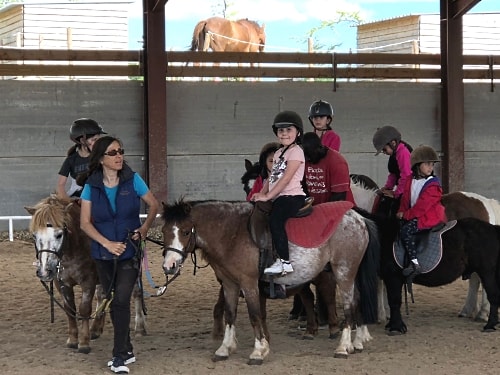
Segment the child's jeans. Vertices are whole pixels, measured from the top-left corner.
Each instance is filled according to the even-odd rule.
[[[401,241],[406,249],[410,259],[417,259],[417,249],[415,236],[419,231],[417,225],[417,219],[413,219],[405,222],[402,226],[400,232]]]

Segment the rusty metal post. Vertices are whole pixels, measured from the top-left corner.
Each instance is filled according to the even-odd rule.
[[[146,179],[151,190],[159,201],[167,202],[167,127],[166,104],[166,71],[167,61],[165,49],[165,0],[143,0],[144,21],[144,51],[143,55],[144,83],[144,129],[146,164]]]

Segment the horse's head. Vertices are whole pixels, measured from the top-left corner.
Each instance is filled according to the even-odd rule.
[[[163,212],[162,217],[164,221],[162,229],[164,245],[163,260],[163,269],[166,275],[170,275],[177,274],[182,266],[186,258],[188,253],[192,253],[195,249],[196,235],[195,228],[190,216],[191,210],[191,205],[187,203],[182,199],[172,205],[163,204]]]
[[[259,162],[253,163],[249,160],[245,158],[245,167],[246,171],[241,178],[241,181],[243,185],[243,189],[245,192],[247,196],[250,192],[252,188],[255,181],[259,175],[261,171],[261,167]]]
[[[260,43],[259,48],[259,52],[263,52],[265,47],[266,40],[265,25],[264,23],[263,25],[258,28],[258,32],[259,42]]]
[[[54,196],[51,196],[43,200],[33,207],[24,207],[32,215],[32,219],[30,225],[30,231],[32,232],[34,239],[37,270],[36,273],[40,280],[47,282],[53,280],[60,269],[60,265],[63,255],[64,244],[68,233],[72,228],[71,216],[70,212],[72,207],[78,205],[73,205],[72,201],[63,199],[59,199]]]

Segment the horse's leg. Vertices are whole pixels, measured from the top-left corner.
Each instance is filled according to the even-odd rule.
[[[229,355],[237,349],[237,344],[235,327],[235,323],[237,312],[237,307],[239,295],[239,289],[237,284],[227,282],[223,282],[224,300],[225,332],[221,346],[216,351],[213,360],[216,361],[224,360],[228,359]]]
[[[269,343],[270,341],[270,334],[267,325],[267,308],[266,310],[267,303],[267,299],[265,295],[261,293],[260,294],[259,300],[260,302],[261,320],[264,333],[264,334],[267,339]]]
[[[329,328],[329,339],[335,339],[339,336],[338,323],[338,318],[336,308],[336,284],[335,277],[333,272],[327,272],[323,271],[314,279],[314,283],[316,286],[318,296],[321,296],[322,302],[326,305],[327,311],[327,316]]]
[[[354,282],[355,276],[351,274],[342,275],[339,270],[335,271],[339,293],[343,307],[345,319],[344,327],[342,328],[340,342],[338,346],[335,350],[334,357],[337,358],[346,358],[354,352],[354,347],[352,342],[351,333],[354,321],[354,297],[355,289]]]
[[[384,276],[384,282],[386,287],[388,302],[390,310],[390,317],[388,322],[385,327],[389,335],[396,335],[405,334],[407,331],[407,327],[402,318],[401,312],[402,298],[403,277],[400,270],[395,267],[394,265],[392,270],[387,272]]]
[[[309,284],[305,284],[307,285],[300,289],[298,293],[301,299],[304,308],[306,312],[307,323],[306,330],[303,335],[303,339],[307,339],[312,340],[318,331],[318,326],[314,310],[314,295],[309,286]]]
[[[490,305],[490,310],[487,323],[483,328],[483,332],[491,332],[496,330],[495,326],[498,324],[498,309],[500,302],[500,288],[498,283],[496,279],[496,273],[494,268],[488,269],[482,272],[481,278],[483,283],[483,287],[486,291]]]
[[[477,295],[479,290],[480,282],[479,277],[476,272],[472,273],[468,283],[468,291],[465,303],[463,307],[458,316],[461,317],[467,317],[473,319],[478,312],[477,299]]]
[[[353,346],[356,352],[360,352],[364,349],[363,345],[364,343],[372,340],[373,338],[369,333],[367,325],[363,324],[364,325],[359,325],[357,326],[355,338],[353,342]]]
[[[63,299],[63,305],[66,312],[67,317],[68,321],[68,338],[66,342],[66,347],[74,349],[78,349],[78,328],[77,321],[75,316],[76,308],[74,297],[74,292],[72,287],[65,286],[63,287],[64,291],[61,288],[58,282],[54,280],[54,283],[60,294]]]
[[[260,295],[257,281],[249,286],[242,286],[242,291],[246,301],[249,316],[254,332],[255,341],[254,344],[254,349],[249,358],[248,365],[261,365],[265,357],[269,354],[270,349],[267,332],[266,315],[262,316],[260,302]]]
[[[224,297],[224,290],[221,284],[219,292],[218,300],[214,306],[213,311],[213,316],[214,322],[213,320],[212,337],[214,339],[223,339],[223,328],[224,306],[225,302]]]
[[[133,294],[135,313],[135,336],[147,336],[147,325],[144,311],[143,306],[143,298],[142,291],[137,282],[133,290]]]
[[[87,354],[91,351],[90,344],[90,324],[89,322],[92,311],[92,303],[95,292],[95,284],[88,287],[81,285],[82,291],[82,295],[80,304],[78,310],[79,314],[82,318],[82,325],[80,333],[78,335],[78,352],[81,353]],[[72,290],[67,294],[71,294],[72,304],[74,304],[74,293],[72,288],[67,288]]]
[[[105,312],[102,305],[103,301],[105,297],[104,292],[100,283],[96,287],[95,296],[96,302],[95,317],[91,325],[90,330],[90,336],[91,340],[99,338],[103,332],[105,321]]]
[[[487,294],[484,288],[483,286],[482,291],[481,305],[480,303],[478,314],[473,318],[477,321],[482,321],[486,322],[488,319],[488,317],[490,309],[490,305],[488,301]]]
[[[386,313],[390,310],[389,309],[386,290],[385,285],[382,279],[379,279],[378,288],[378,319],[379,323],[383,323],[387,321],[389,317]]]

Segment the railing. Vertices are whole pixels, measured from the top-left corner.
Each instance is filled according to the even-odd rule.
[[[437,79],[441,77],[440,54],[344,53],[274,53],[192,52],[170,51],[166,53],[168,63],[165,69],[165,76],[171,78],[198,77],[234,77],[318,79]],[[142,51],[94,50],[53,50],[10,48],[0,48],[0,76],[142,76]],[[500,79],[500,55],[464,55],[464,79],[491,80]]]
[[[0,216],[0,220],[8,220],[9,224],[9,230],[8,228],[9,236],[9,241],[13,243],[14,237],[14,230],[13,221],[16,220],[31,220],[32,216]],[[147,216],[146,214],[142,214],[141,213],[140,218],[146,218]],[[157,215],[157,218],[161,216]]]

